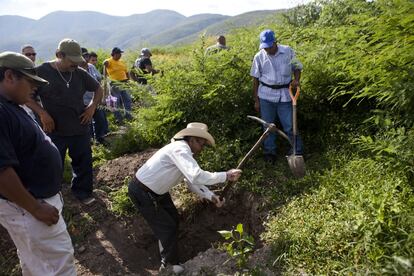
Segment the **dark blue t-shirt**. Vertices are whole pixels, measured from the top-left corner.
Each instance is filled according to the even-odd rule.
[[[61,189],[61,185],[63,170],[60,155],[56,147],[40,128],[38,124],[18,105],[0,96],[0,169],[10,167],[14,168],[21,181],[27,190],[36,198],[47,198],[56,195]]]
[[[50,83],[39,88],[36,93],[40,98],[44,108],[53,119],[55,124],[55,128],[52,134],[60,136],[67,136],[84,135],[90,133],[89,124],[81,124],[80,116],[85,110],[83,98],[86,91],[96,91],[99,87],[99,83],[87,72],[83,68],[78,68],[73,72],[59,72],[51,66],[51,63],[46,62],[36,68],[38,75],[46,80]],[[66,85],[69,80],[69,86]]]

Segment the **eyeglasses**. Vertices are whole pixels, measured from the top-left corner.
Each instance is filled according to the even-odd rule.
[[[24,55],[28,57],[31,56],[35,56],[38,54],[36,53],[25,53]]]

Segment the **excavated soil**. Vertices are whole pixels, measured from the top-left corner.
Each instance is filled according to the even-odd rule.
[[[136,171],[156,150],[151,149],[140,153],[128,155],[109,161],[95,171],[95,195],[97,202],[91,206],[81,205],[77,200],[73,198],[66,184],[64,190],[66,221],[74,243],[77,270],[79,275],[157,275],[159,264],[158,244],[147,224],[138,212],[132,216],[116,216],[110,209],[109,193],[118,189],[127,182],[126,177],[133,177]],[[243,193],[233,194],[228,198],[224,207],[218,209],[211,204],[196,199],[189,194],[188,198],[195,203],[185,209],[183,203],[178,200],[177,194],[189,193],[182,186],[172,192],[173,199],[180,213],[180,228],[179,243],[180,261],[184,263],[185,275],[215,275],[219,273],[232,274],[236,271],[235,263],[231,261],[227,262],[227,254],[215,249],[218,243],[224,241],[217,231],[222,230],[229,230],[239,223],[243,223],[245,230],[255,237],[257,248],[261,247],[259,236],[263,229],[263,223],[266,213],[261,207],[262,200]],[[0,250],[8,262],[4,265],[17,264],[14,247],[4,229],[0,229]],[[257,265],[263,262],[263,249],[256,251],[257,256],[252,256],[250,261]]]

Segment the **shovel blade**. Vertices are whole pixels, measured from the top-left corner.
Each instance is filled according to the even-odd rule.
[[[304,177],[306,173],[306,169],[304,160],[303,156],[299,155],[288,155],[287,158],[288,164],[290,168],[293,175],[298,178],[302,178]]]

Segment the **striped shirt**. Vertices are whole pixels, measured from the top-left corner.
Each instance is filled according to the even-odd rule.
[[[93,64],[88,63],[88,69],[87,71],[93,78],[99,82],[101,81],[102,77],[98,70],[96,68]],[[95,92],[90,91],[86,91],[83,98],[84,104],[86,106],[88,106],[93,99]]]
[[[251,69],[250,75],[255,78],[259,79],[259,81],[271,85],[280,85],[289,84],[292,79],[292,75],[295,70],[302,70],[303,66],[300,61],[296,59],[294,51],[288,46],[282,45],[278,45],[278,52],[274,55],[268,55],[264,49],[260,50],[254,57]],[[288,88],[275,89],[265,86],[260,83],[258,90],[258,97],[272,102],[290,102],[291,100]]]

